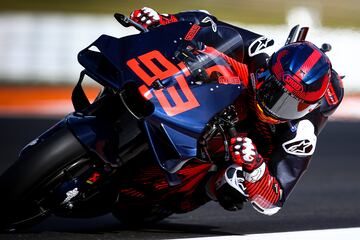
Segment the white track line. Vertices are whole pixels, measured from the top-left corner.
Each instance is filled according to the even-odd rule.
[[[172,240],[360,240],[360,227],[356,228],[345,228],[337,229],[319,230],[297,231],[291,232],[269,233],[260,234],[238,235],[225,236],[211,237],[189,238],[175,239]]]

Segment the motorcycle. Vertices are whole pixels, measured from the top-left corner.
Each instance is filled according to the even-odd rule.
[[[185,21],[162,26],[149,31],[121,14],[115,14],[115,18],[124,26],[137,28],[141,33],[118,38],[103,35],[78,54],[78,61],[84,68],[72,94],[72,102],[75,110],[23,148],[18,159],[0,178],[0,193],[1,229],[17,229],[31,226],[53,214],[60,217],[81,218],[95,217],[112,212],[114,216],[124,223],[135,224],[158,221],[173,214],[191,210],[206,202],[200,184],[210,172],[230,160],[227,144],[233,132],[237,117],[232,105],[242,92],[243,87],[225,60],[218,56],[212,57],[201,53],[202,42],[212,39],[219,44],[215,47],[225,53],[236,49],[242,51],[242,38],[236,30],[227,41],[222,40],[212,25],[199,25]],[[91,104],[82,85],[85,75],[102,85],[102,90]]]

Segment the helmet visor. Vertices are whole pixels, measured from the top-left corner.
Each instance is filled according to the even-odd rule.
[[[310,104],[303,101],[304,100],[299,99],[285,89],[281,82],[276,79],[275,76],[268,71],[267,71],[260,74],[258,80],[259,84],[257,88],[256,96],[259,106],[263,109],[264,113],[274,118],[281,120],[293,120],[298,119],[304,116],[319,106],[319,102],[314,103]]]

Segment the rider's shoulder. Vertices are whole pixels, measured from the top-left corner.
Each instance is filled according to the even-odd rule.
[[[299,157],[304,157],[311,156],[314,152],[317,140],[317,128],[311,120],[306,118],[302,118],[304,119],[295,120],[273,126],[277,129],[275,130],[276,138],[275,136],[276,141],[284,152],[287,154],[293,155]]]

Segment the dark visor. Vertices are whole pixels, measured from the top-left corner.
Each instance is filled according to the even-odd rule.
[[[297,98],[290,93],[283,87],[281,82],[276,79],[268,70],[258,75],[258,81],[261,85],[257,90],[256,96],[259,106],[263,109],[264,113],[270,116],[280,120],[293,120],[298,119],[304,116],[315,108],[320,104],[316,103],[310,104],[305,102]]]

